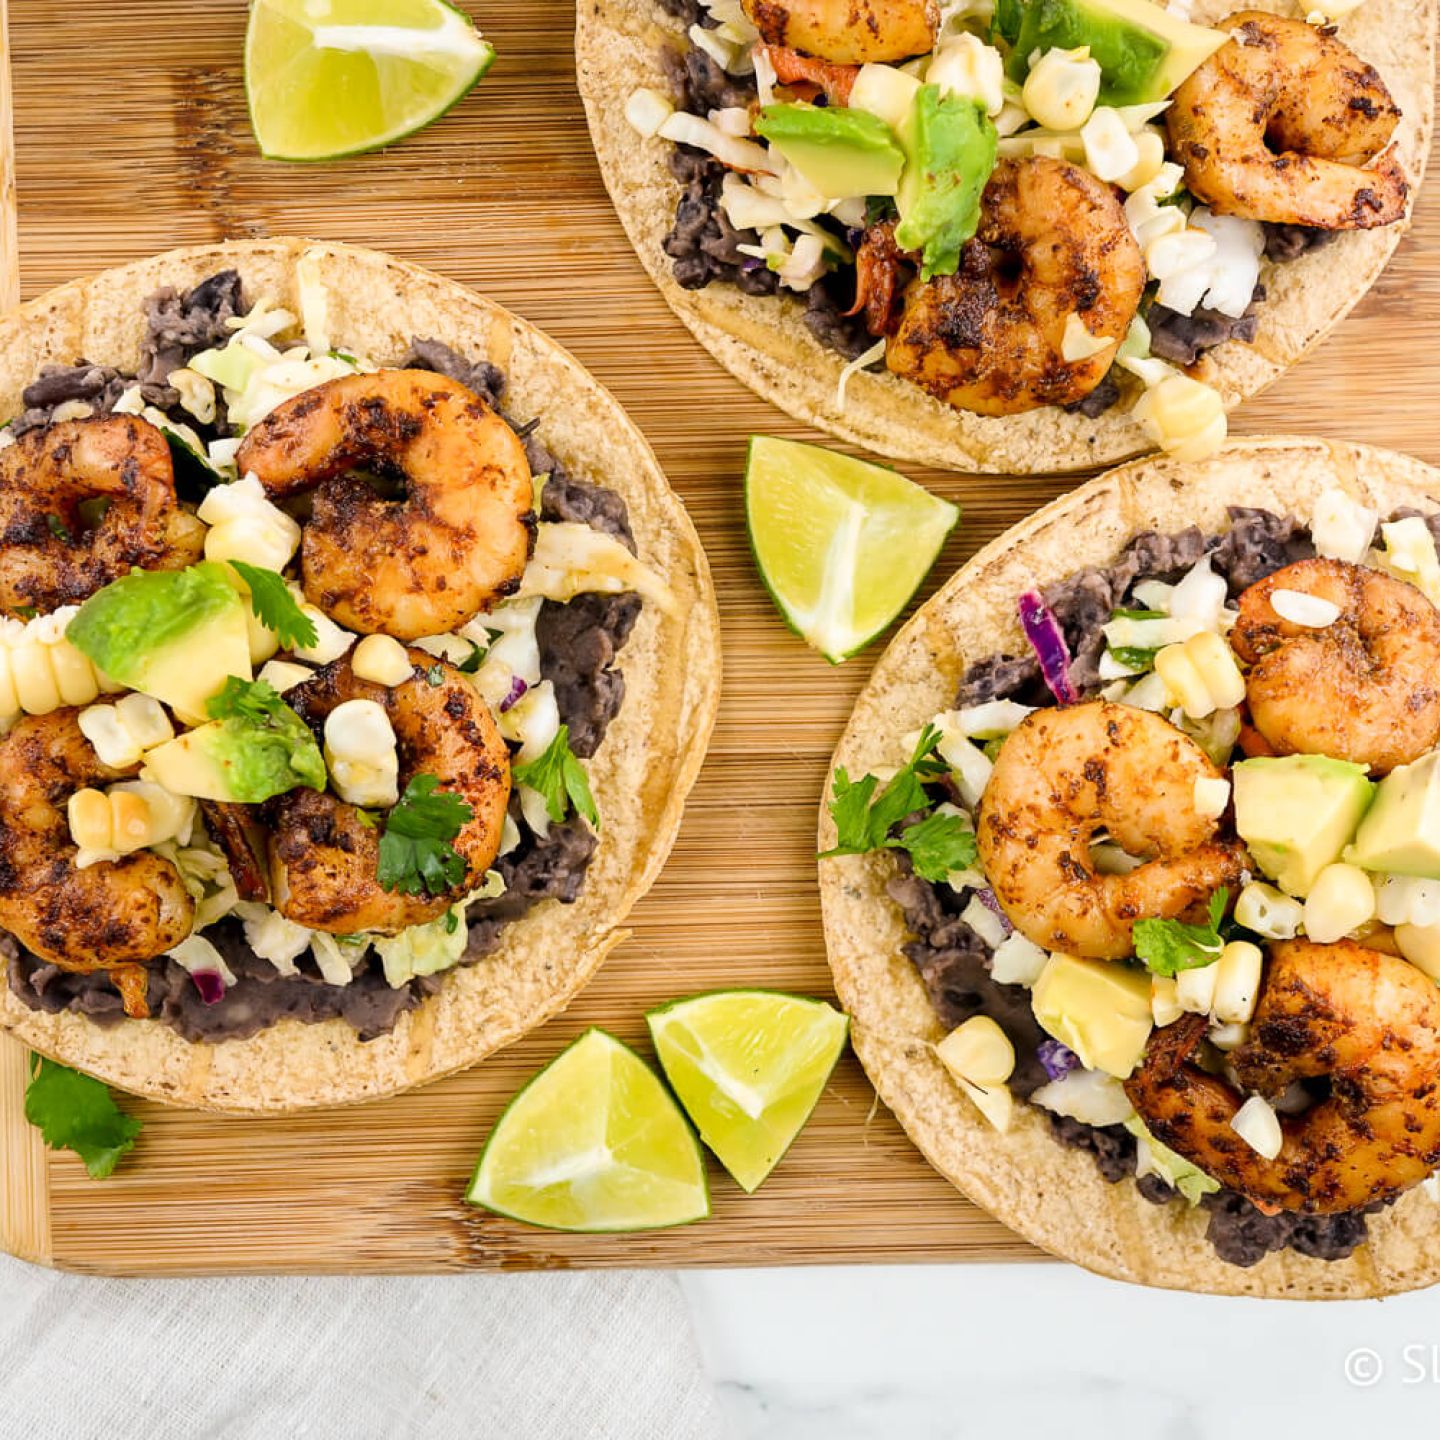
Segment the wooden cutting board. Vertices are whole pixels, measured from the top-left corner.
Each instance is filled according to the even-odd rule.
[[[746,547],[739,487],[746,437],[756,430],[820,440],[732,382],[667,311],[633,257],[600,183],[573,84],[572,14],[566,0],[470,0],[500,59],[478,90],[437,126],[388,153],[322,168],[263,162],[249,133],[241,73],[244,0],[10,0],[21,289],[26,298],[70,277],[176,245],[236,236],[294,233],[379,247],[475,286],[548,330],[612,389],[648,435],[696,521],[713,565],[726,630],[726,691],[712,749],[668,870],[634,915],[634,933],[567,1015],[468,1074],[365,1109],[261,1121],[228,1120],[126,1101],[147,1123],[140,1145],[112,1181],[92,1183],[71,1155],[48,1156],[20,1115],[24,1058],[12,1044],[0,1056],[0,1242],[16,1253],[87,1273],[408,1272],[503,1268],[1039,1258],[1037,1252],[962,1199],[926,1166],[848,1057],[791,1153],[759,1194],[748,1198],[712,1165],[715,1216],[703,1225],[633,1237],[564,1236],[528,1229],[462,1206],[460,1194],[486,1132],[513,1089],[585,1027],[596,1023],[641,1043],[645,1007],[703,988],[751,984],[829,995],[813,869],[815,818],[829,754],[869,666],[865,657],[834,670],[784,630],[758,582]],[[1311,431],[1402,448],[1440,464],[1433,358],[1440,339],[1440,185],[1422,199],[1419,223],[1381,283],[1333,339],[1237,421],[1236,429]],[[913,473],[966,511],[936,573],[938,580],[986,540],[1073,482]],[[0,204],[0,260],[13,255]]]

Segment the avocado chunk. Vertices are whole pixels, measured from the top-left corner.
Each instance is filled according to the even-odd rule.
[[[169,704],[183,721],[192,725],[206,718],[206,701],[222,688],[228,676],[252,677],[246,605],[220,564],[205,562],[183,570],[135,571],[105,587],[84,603],[67,628],[67,638],[103,672],[129,687]]]
[[[1086,46],[1103,71],[1099,104],[1117,106],[1163,101],[1229,38],[1223,31],[1186,22],[1147,0],[996,0],[993,30],[1012,47],[1007,69],[1011,79],[1022,82],[1028,74],[1032,53]]]
[[[144,775],[177,794],[252,805],[302,786],[323,791],[327,777],[324,761],[314,736],[300,716],[265,682],[249,683],[234,679],[208,705],[216,718],[146,753]]]
[[[1294,896],[1306,897],[1320,871],[1340,858],[1371,803],[1375,788],[1363,766],[1315,754],[1245,760],[1234,766],[1232,776],[1236,829],[1257,866],[1283,890]]]
[[[888,124],[877,116],[862,110],[839,107],[824,108],[804,103],[786,103],[767,106],[755,122],[754,128],[785,158],[818,193],[829,199],[895,194],[906,158]]]
[[[1368,870],[1440,879],[1440,752],[1431,752],[1412,764],[1398,767],[1379,782],[1373,804],[1361,823],[1346,858],[1354,864]]]
[[[1082,959],[1058,952],[1050,958],[1032,990],[1032,1009],[1041,1026],[1077,1054],[1088,1069],[1097,1069],[1120,1079],[1127,1078],[1141,1059],[1153,1025],[1150,976],[1120,963]]]
[[[902,250],[922,252],[922,280],[956,272],[962,245],[977,233],[982,193],[995,167],[998,139],[996,130],[981,105],[971,98],[942,93],[937,85],[925,85],[917,92],[898,134],[906,161],[896,196],[900,219],[895,230],[895,241]]]

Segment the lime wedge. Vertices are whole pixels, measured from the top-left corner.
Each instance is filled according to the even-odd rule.
[[[246,37],[245,78],[252,125],[262,153],[270,158],[299,161],[327,160],[385,146],[431,123],[462,98],[488,69],[496,54],[463,13],[441,0],[253,0]]]
[[[660,1080],[636,1053],[606,1032],[592,1028],[571,1044],[513,1098],[488,1138],[466,1198],[469,1202],[531,1225],[569,1231],[608,1232],[668,1227],[706,1218],[710,1208],[702,1154],[690,1126]]]
[[[647,1012],[647,1020],[658,1056],[671,1085],[708,1146],[746,1192],[753,1192],[774,1168],[812,1112],[845,1045],[849,1019],[824,1002],[763,990],[730,990],[698,995]]]
[[[760,575],[786,622],[834,664],[860,651],[895,619],[922,583],[959,516],[959,509],[891,470],[807,444],[756,435],[751,439],[745,481],[747,526]]]

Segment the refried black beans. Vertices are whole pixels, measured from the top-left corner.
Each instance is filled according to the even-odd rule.
[[[295,962],[300,974],[286,977],[249,949],[240,920],[228,916],[205,930],[238,980],[216,1005],[206,1005],[186,969],[167,957],[148,964],[150,1013],[191,1042],[247,1038],[287,1017],[310,1023],[340,1018],[366,1041],[391,1031],[401,1015],[439,988],[443,975],[418,978],[396,989],[387,984],[379,958],[369,954],[346,987],[326,984],[308,951]],[[107,414],[126,389],[140,382],[146,401],[193,425],[167,380],[171,369],[230,336],[223,321],[244,311],[237,273],[226,270],[182,294],[167,288],[148,299],[140,377],[80,361],[75,366],[47,366],[22,396],[26,409],[14,428],[47,424],[58,406],[75,399]],[[623,702],[626,685],[616,661],[641,611],[640,596],[628,594],[581,595],[569,603],[543,602],[537,626],[542,675],[554,685],[560,721],[570,727],[571,747],[581,759],[594,755]],[[507,888],[497,899],[473,902],[467,911],[468,939],[461,965],[481,960],[498,946],[504,929],[546,898],[570,905],[579,897],[597,838],[578,818],[552,827],[543,840],[525,825],[516,799],[511,809],[523,836],[517,848],[494,863]],[[0,933],[0,959],[7,962],[11,990],[28,1007],[50,1013],[71,1010],[106,1026],[125,1019],[119,997],[104,971],[84,976],[47,964]],[[547,476],[541,499],[541,519],[589,524],[636,549],[624,499],[606,488],[571,476],[535,434],[535,422],[522,426],[506,418],[523,438],[533,474]],[[400,365],[436,371],[467,385],[501,413],[506,377],[489,361],[471,361],[436,340],[416,337]]]
[[[1100,630],[1116,608],[1131,603],[1135,583],[1149,579],[1174,582],[1208,553],[1214,571],[1225,578],[1232,597],[1285,565],[1315,555],[1307,527],[1296,519],[1253,507],[1230,507],[1230,529],[1223,535],[1206,536],[1195,526],[1168,535],[1149,531],[1133,537],[1112,566],[1085,568],[1044,589],[1044,598],[1059,620],[1072,656],[1071,676],[1083,696],[1099,687],[1097,665],[1105,643]],[[897,852],[897,874],[886,886],[913,937],[902,947],[924,982],[942,1024],[951,1029],[974,1014],[989,1014],[1005,1031],[1016,1051],[1013,1093],[1025,1099],[1047,1078],[1035,1051],[1045,1035],[1034,1018],[1027,989],[995,982],[989,973],[990,948],[959,918],[970,897],[914,876],[904,852]],[[1220,1258],[1236,1266],[1250,1267],[1273,1251],[1288,1248],[1318,1259],[1344,1259],[1366,1239],[1369,1210],[1331,1215],[1264,1214],[1237,1192],[1221,1190],[1201,1200],[1208,1213],[1207,1238]],[[992,655],[968,667],[957,700],[962,707],[1005,698],[1035,705],[1053,704],[1032,655]],[[1051,1131],[1060,1143],[1089,1153],[1107,1182],[1135,1178],[1136,1140],[1121,1126],[1096,1127],[1052,1113]],[[1156,1175],[1137,1181],[1141,1194],[1151,1203],[1168,1204],[1177,1194]],[[1439,513],[1424,517],[1440,542]]]

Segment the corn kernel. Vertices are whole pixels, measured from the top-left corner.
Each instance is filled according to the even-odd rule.
[[[111,848],[112,838],[111,806],[108,797],[98,789],[84,788],[73,793],[68,801],[67,815],[72,841],[82,849],[103,851]]]
[[[1213,1008],[1216,986],[1218,961],[1205,966],[1183,970],[1176,976],[1176,996],[1182,1008],[1187,1012],[1208,1015]]]
[[[1094,112],[1102,81],[1101,66],[1090,55],[1088,46],[1073,50],[1051,49],[1039,59],[1031,69],[1022,89],[1022,101],[1027,112],[1042,127],[1057,131],[1075,131],[1084,126]]]
[[[18,697],[8,648],[0,642],[0,724],[11,724],[22,712]]]
[[[144,798],[131,792],[115,790],[110,796],[112,845],[122,852],[134,851],[145,845],[151,828],[150,812]]]
[[[1253,1018],[1263,967],[1263,955],[1258,946],[1246,941],[1232,941],[1225,946],[1218,961],[1212,967],[1216,972],[1211,1012],[1217,1020],[1225,1024],[1247,1023]]]
[[[343,656],[355,641],[356,636],[339,626],[316,607],[306,602],[297,587],[291,586],[292,595],[300,604],[301,611],[315,626],[317,637],[315,645],[303,647],[293,647],[293,653],[298,658],[317,665],[327,664]]]
[[[1252,882],[1243,887],[1237,900],[1234,916],[1238,924],[1267,938],[1274,939],[1293,939],[1299,932],[1304,913],[1302,903],[1266,883]]]
[[[114,709],[121,723],[139,750],[144,751],[174,738],[174,729],[162,705],[151,696],[135,693],[120,697],[114,704]]]
[[[1250,1027],[1247,1023],[1237,1022],[1219,1024],[1213,1023],[1207,1032],[1208,1041],[1219,1050],[1226,1052],[1239,1048],[1249,1039]]]
[[[99,688],[91,661],[67,641],[62,641],[47,649],[58,693],[63,703],[68,706],[87,704],[98,696]]]
[[[1394,937],[1401,954],[1406,960],[1434,980],[1440,981],[1440,924],[1425,926],[1402,924],[1395,928]]]
[[[41,715],[50,713],[61,706],[62,702],[46,647],[27,641],[9,652],[18,697],[22,709],[26,714]]]
[[[261,668],[257,678],[270,684],[280,694],[309,679],[315,672],[310,666],[272,659]]]
[[[1231,1122],[1231,1128],[1248,1145],[1265,1159],[1272,1160],[1278,1155],[1283,1143],[1283,1134],[1276,1112],[1262,1096],[1251,1096],[1239,1109]]]
[[[1180,644],[1166,647],[1156,655],[1155,666],[1169,693],[1190,719],[1202,719],[1221,709],[1234,709],[1245,697],[1244,679],[1226,642],[1212,631],[1202,631]]]
[[[1215,388],[1176,372],[1167,376],[1140,397],[1131,413],[1150,437],[1167,453],[1186,461],[1203,459],[1214,453],[1224,441],[1228,428],[1222,399]]]
[[[412,678],[414,668],[405,648],[400,642],[387,635],[373,634],[365,637],[356,645],[350,666],[358,678],[389,687],[397,686]]]
[[[1203,776],[1196,779],[1193,786],[1194,808],[1197,815],[1204,818],[1217,819],[1224,813],[1230,797],[1230,782],[1222,777],[1213,777]]]
[[[983,1088],[1007,1082],[1014,1070],[1015,1054],[1012,1042],[994,1019],[984,1015],[976,1015],[967,1020],[949,1034],[936,1048],[936,1055],[953,1075]]]
[[[245,616],[249,656],[252,667],[256,667],[272,657],[279,650],[279,640],[277,634],[266,626],[255,612],[247,600]]]
[[[120,816],[130,812],[136,803],[143,808],[143,826],[137,826],[132,832],[127,825],[123,833],[137,836],[138,844],[128,847],[119,843],[123,828],[117,820],[112,825],[117,849],[138,848],[160,844],[170,840],[188,843],[193,828],[196,806],[194,798],[179,795],[154,782],[135,780],[112,786],[109,791],[113,815]]]
[[[1186,1012],[1179,999],[1177,982],[1175,978],[1156,975],[1152,977],[1151,1009],[1155,1026],[1162,1028],[1175,1022]]]
[[[336,790],[347,803],[368,806],[394,805],[398,798],[398,760],[395,735],[388,716],[380,704],[367,700],[351,700],[338,705],[326,719],[324,729],[324,756]]]
[[[955,1076],[958,1085],[977,1107],[990,1124],[999,1132],[1006,1133],[1012,1126],[1014,1114],[1014,1096],[1008,1085],[1004,1083],[995,1083],[985,1086],[979,1086],[959,1076]]]
[[[1139,146],[1115,108],[1101,106],[1095,109],[1080,131],[1088,167],[1100,180],[1107,182],[1117,181],[1136,167],[1140,158]]]
[[[1134,136],[1139,157],[1135,165],[1118,179],[1117,183],[1127,192],[1132,192],[1153,181],[1160,173],[1165,161],[1165,139],[1157,130],[1148,127]]]
[[[1321,869],[1304,902],[1305,931],[1308,938],[1319,943],[1331,943],[1339,940],[1374,917],[1376,905],[1375,890],[1368,874],[1354,865],[1335,863]]]
[[[278,572],[288,563],[295,549],[287,529],[262,515],[238,515],[222,521],[206,531],[204,548],[205,558],[212,561],[238,560]]]

